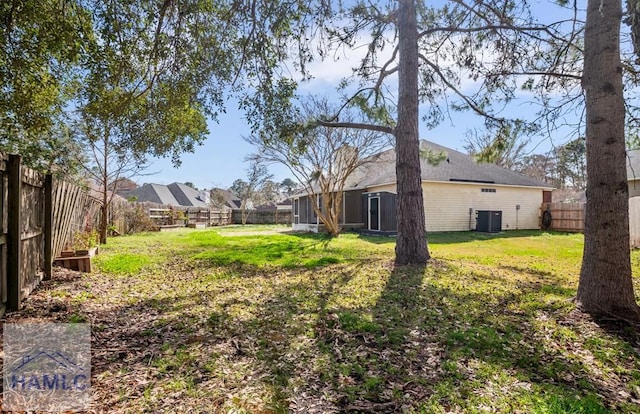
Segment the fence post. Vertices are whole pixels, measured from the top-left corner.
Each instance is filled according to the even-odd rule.
[[[44,189],[44,253],[44,280],[50,280],[52,276],[52,265],[53,259],[52,254],[53,232],[53,179],[52,174],[48,174],[45,176]]]
[[[10,154],[7,165],[8,179],[8,222],[7,245],[7,310],[12,311],[20,310],[20,270],[22,262],[22,258],[21,249],[22,245],[21,234],[21,218],[22,180],[21,157],[17,155]]]

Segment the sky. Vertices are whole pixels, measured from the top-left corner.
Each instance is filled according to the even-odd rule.
[[[199,189],[216,187],[229,188],[235,179],[245,179],[247,164],[244,159],[257,150],[243,140],[250,133],[242,111],[236,109],[230,100],[225,114],[219,114],[219,123],[209,122],[209,135],[204,144],[196,148],[194,153],[186,153],[181,156],[182,164],[178,169],[173,166],[170,158],[162,159],[153,159],[148,172],[153,173],[137,179],[138,184],[148,183],[169,184],[173,182],[191,182]],[[358,48],[347,53],[342,53],[337,60],[312,63],[310,70],[314,76],[313,80],[301,85],[301,95],[306,93],[325,95],[333,93],[341,78],[351,73],[351,67],[358,63],[365,52],[365,48]],[[465,133],[472,129],[482,130],[482,119],[467,112],[451,112],[450,117],[433,129],[428,129],[421,121],[420,130],[420,138],[429,140],[449,148],[463,152]],[[274,181],[280,182],[286,178],[294,178],[285,165],[272,164],[268,167],[274,177]],[[513,112],[534,110],[522,102],[508,109]],[[543,144],[531,149],[534,153],[549,150],[550,145]],[[391,79],[391,85],[398,81]]]
[[[216,187],[229,188],[235,179],[245,179],[247,164],[244,158],[256,151],[256,148],[244,141],[243,137],[249,135],[249,129],[241,111],[230,108],[227,113],[220,116],[218,125],[210,121],[209,126],[210,133],[204,144],[196,148],[194,153],[186,153],[181,156],[181,167],[175,168],[172,164],[170,158],[154,159],[146,173],[153,173],[136,179],[139,185],[146,183],[169,184],[173,182],[191,182],[199,189]],[[447,147],[464,152],[463,147],[463,141],[465,132],[468,128],[481,127],[481,122],[472,116],[459,116],[452,122],[446,121],[435,129],[431,130],[421,127],[421,139],[427,139]],[[294,178],[285,165],[273,164],[268,167],[270,172],[274,177],[274,181],[279,182],[286,178]]]

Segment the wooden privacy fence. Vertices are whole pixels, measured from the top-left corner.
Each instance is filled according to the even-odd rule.
[[[247,216],[246,224],[292,224],[292,212],[289,210],[273,211],[251,210],[246,212]],[[240,210],[234,210],[233,215],[232,222],[236,224],[242,224],[242,215]]]
[[[200,207],[174,207],[164,206],[161,208],[148,208],[148,214],[150,219],[159,226],[183,223],[188,226],[202,224],[206,226],[211,226],[226,225],[231,223],[231,212],[228,210],[217,210]]]
[[[73,236],[78,233],[91,230],[96,227],[102,203],[90,196],[88,190],[68,182],[55,180],[53,187],[53,192],[52,196],[53,206],[53,210],[52,251],[53,257],[57,257],[65,247],[73,241]]]
[[[51,220],[46,218],[46,212],[51,213],[51,200],[45,200],[45,186],[51,189],[51,177],[46,178],[32,170],[22,167],[20,157],[12,155],[3,157],[0,163],[0,173],[3,177],[0,181],[0,194],[2,194],[0,219],[2,223],[2,237],[0,241],[0,297],[2,301],[1,311],[18,309],[21,302],[45,276],[50,276],[51,266],[46,267],[47,257],[51,257],[50,228]]]
[[[18,310],[22,301],[35,287],[40,281],[51,277],[53,259],[71,239],[73,235],[90,217],[98,208],[83,189],[65,182],[54,182],[51,175],[44,175],[22,166],[21,159],[18,155],[0,155],[0,227],[2,231],[0,238],[0,314],[8,310]]]
[[[558,231],[579,232],[584,232],[585,203],[543,203],[541,207],[541,228]],[[633,197],[629,199],[629,217],[630,245],[635,248],[640,247],[640,197]],[[545,214],[549,214],[551,218],[550,226],[545,226]]]
[[[584,232],[584,215],[585,203],[563,203],[557,202],[555,203],[543,203],[541,207],[541,228],[544,229],[559,231],[576,232]],[[550,224],[547,224],[547,218],[549,214],[551,218]]]

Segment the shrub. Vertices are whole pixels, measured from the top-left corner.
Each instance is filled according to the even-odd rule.
[[[148,231],[157,231],[158,229],[157,225],[150,219],[146,210],[140,205],[135,205],[125,210],[125,223],[126,233],[130,234]]]

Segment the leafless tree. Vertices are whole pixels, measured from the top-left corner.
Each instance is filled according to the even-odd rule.
[[[270,163],[279,163],[287,166],[292,174],[309,196],[316,215],[325,226],[328,234],[336,237],[340,232],[339,218],[341,211],[343,194],[346,182],[359,168],[368,163],[374,162],[381,151],[392,144],[388,137],[378,132],[362,129],[336,128],[319,125],[312,122],[290,135],[279,137],[265,137],[253,134],[245,140],[257,147],[257,151],[253,157]],[[299,124],[303,125],[306,121],[319,119],[336,111],[325,99],[309,98],[301,103]],[[353,122],[353,116],[344,116],[349,122]]]

